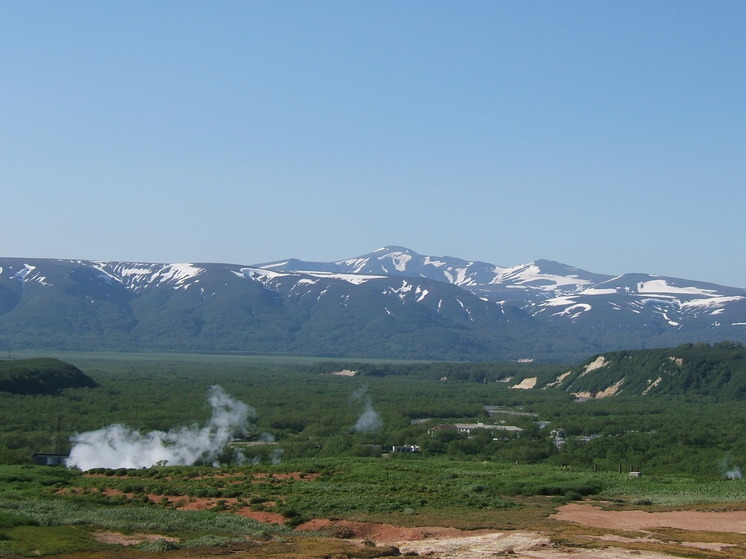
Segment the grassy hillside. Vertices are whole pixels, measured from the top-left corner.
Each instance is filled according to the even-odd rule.
[[[676,348],[610,352],[596,355],[574,368],[558,385],[568,392],[589,397],[615,396],[682,395],[706,396],[721,400],[746,400],[746,350],[741,343],[721,342],[711,346],[707,344],[685,344]]]
[[[72,364],[53,358],[35,358],[31,359],[0,361],[0,391],[16,394],[54,394],[66,388],[81,388],[97,386],[96,382]]]

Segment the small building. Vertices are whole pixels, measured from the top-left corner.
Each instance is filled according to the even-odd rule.
[[[432,435],[442,431],[456,431],[456,426],[448,424],[440,424],[435,426],[428,429],[428,433]]]
[[[476,430],[488,430],[493,432],[498,431],[518,433],[524,430],[520,427],[508,425],[499,425],[485,424],[480,422],[478,423],[447,425],[449,424],[438,425],[428,429],[428,433],[432,435],[440,431],[455,431],[469,435]]]
[[[504,431],[517,433],[524,430],[520,427],[508,425],[500,425],[486,424],[479,422],[480,423],[466,424],[456,424],[455,427],[460,432],[468,434],[475,430],[484,429],[492,431]]]
[[[36,465],[49,466],[65,466],[69,455],[65,454],[49,454],[40,453],[32,455],[32,460]]]
[[[384,445],[380,447],[382,452],[405,453],[415,453],[420,452],[420,447],[417,445]]]

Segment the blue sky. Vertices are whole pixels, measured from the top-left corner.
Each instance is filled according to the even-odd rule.
[[[340,260],[395,243],[429,255],[449,255],[511,267],[544,257],[600,273],[647,272],[746,287],[746,70],[746,3],[710,1],[271,2],[5,1],[0,4],[0,182],[3,194],[0,234],[2,256],[181,262],[226,262],[248,264],[290,257],[312,260]]]

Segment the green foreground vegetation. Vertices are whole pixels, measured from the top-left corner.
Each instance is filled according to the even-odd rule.
[[[205,546],[220,547],[243,541],[248,537],[260,541],[288,536],[294,527],[313,518],[348,519],[410,525],[418,524],[503,530],[528,527],[520,510],[530,498],[544,504],[545,516],[553,506],[583,498],[601,499],[617,506],[675,506],[746,501],[746,485],[733,481],[708,481],[672,476],[630,477],[624,473],[592,472],[546,465],[511,465],[437,458],[424,460],[400,459],[340,458],[316,460],[296,460],[273,466],[231,467],[166,467],[131,470],[110,470],[87,475],[79,471],[38,466],[0,466],[0,555],[68,553],[110,547],[94,538],[101,531],[157,534],[161,538],[139,544],[136,549],[157,551]],[[286,525],[264,524],[234,513],[240,510],[281,514],[286,520]],[[194,501],[209,502],[209,511],[178,510]]]
[[[247,535],[257,539],[281,537],[302,522],[316,517],[497,528],[515,528],[516,513],[533,497],[554,505],[582,498],[604,499],[617,505],[664,506],[746,502],[746,487],[737,468],[746,463],[745,407],[738,401],[689,396],[625,397],[579,401],[562,391],[510,389],[506,378],[554,378],[567,367],[529,364],[355,363],[252,358],[233,356],[62,354],[95,382],[95,386],[62,389],[54,394],[0,394],[0,555],[61,553],[106,547],[93,537],[98,530],[167,534],[168,538],[140,544],[141,549],[226,545]],[[209,387],[215,385],[256,409],[255,428],[247,437],[232,444],[245,457],[242,466],[234,462],[232,450],[218,467],[205,465],[83,471],[30,465],[33,453],[67,453],[71,435],[120,422],[140,431],[167,430],[206,421],[211,413],[205,397]],[[239,510],[283,515],[285,526],[264,524],[233,513]],[[366,433],[353,428],[366,409],[374,409],[381,423]],[[480,423],[504,429],[475,428],[468,433],[436,426]],[[182,510],[185,504],[207,499],[210,510]],[[358,367],[364,376],[329,375],[328,373]],[[391,446],[417,447],[418,452],[392,452]],[[642,472],[641,477],[630,477],[629,471]]]

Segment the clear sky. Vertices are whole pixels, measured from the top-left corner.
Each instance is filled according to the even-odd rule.
[[[325,261],[354,257],[387,245],[403,245],[423,254],[455,256],[509,267],[545,257],[599,273],[646,272],[746,287],[746,7],[743,0],[473,1],[57,1],[7,0],[0,2],[0,256],[252,264],[291,257]]]

